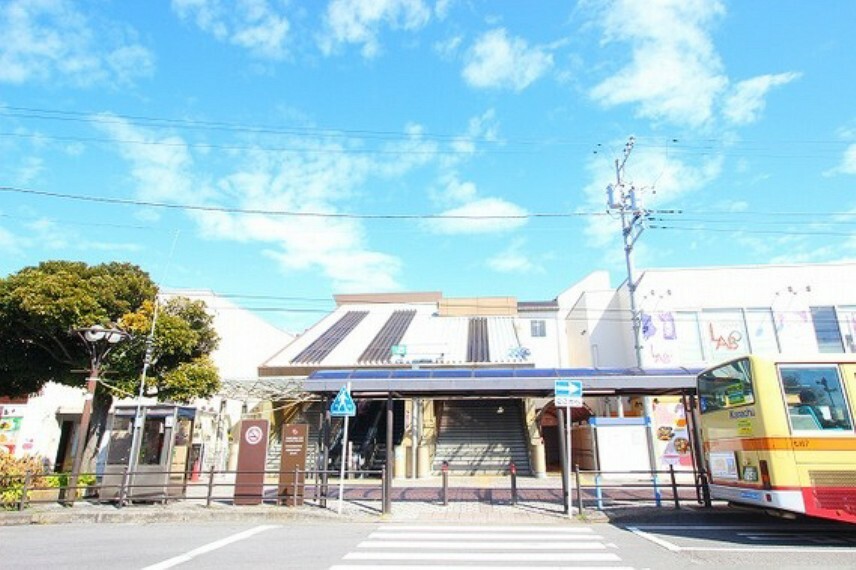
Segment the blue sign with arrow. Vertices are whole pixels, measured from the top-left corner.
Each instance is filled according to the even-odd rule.
[[[343,386],[338,393],[331,405],[330,410],[331,416],[338,417],[352,417],[356,415],[356,406],[354,401],[347,386]]]
[[[566,379],[559,379],[555,381],[555,405],[558,407],[582,407],[582,402],[583,390],[581,381]]]

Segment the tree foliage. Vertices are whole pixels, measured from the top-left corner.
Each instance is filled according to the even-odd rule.
[[[148,274],[135,265],[115,262],[91,266],[81,262],[49,261],[20,271],[0,280],[0,395],[16,396],[35,393],[49,381],[75,386],[83,386],[90,364],[86,346],[72,330],[93,325],[118,326],[133,335],[131,340],[119,344],[103,359],[102,370],[108,384],[118,386],[127,395],[137,395],[158,290]],[[219,340],[203,302],[174,297],[160,307],[153,338],[153,358],[147,372],[147,395],[157,395],[160,400],[184,401],[212,395],[218,388],[217,371],[209,357]]]

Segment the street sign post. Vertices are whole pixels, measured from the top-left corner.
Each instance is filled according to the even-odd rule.
[[[564,487],[567,493],[565,500],[567,503],[569,518],[572,516],[572,509],[570,505],[570,471],[572,467],[572,445],[571,422],[571,407],[582,407],[582,397],[583,393],[582,382],[568,379],[556,379],[554,388],[555,392],[554,397],[554,402],[556,407],[562,407],[566,408],[565,412],[566,434],[565,440],[566,452],[566,463],[563,475],[565,484]]]
[[[346,452],[348,443],[348,430],[349,418],[356,415],[356,405],[350,394],[351,384],[349,381],[347,385],[342,387],[333,401],[330,408],[331,416],[340,417],[345,417],[344,423],[342,443],[342,450],[340,456],[340,476],[339,491],[338,514],[341,514],[342,508],[345,467],[349,459]]]

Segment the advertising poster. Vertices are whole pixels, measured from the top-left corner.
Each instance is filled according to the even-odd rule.
[[[658,462],[658,469],[667,469],[671,465],[677,469],[682,468],[690,469],[692,465],[692,460],[686,415],[683,405],[678,397],[661,397],[655,399],[653,405],[653,423],[655,452]]]
[[[5,405],[0,406],[0,453],[4,452],[14,454],[18,448],[25,406],[21,405]]]

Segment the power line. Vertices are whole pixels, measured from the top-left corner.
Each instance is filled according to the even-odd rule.
[[[283,210],[238,208],[182,204],[93,196],[79,195],[20,188],[11,186],[0,186],[0,192],[6,192],[90,202],[151,207],[181,210],[217,212],[239,214],[281,216],[303,218],[368,219],[406,220],[417,219],[456,219],[473,220],[498,219],[568,218],[573,218],[597,216],[607,216],[606,212],[527,213],[519,214],[486,214],[482,215],[466,214],[366,214],[323,212],[306,212]]]
[[[651,229],[667,230],[688,231],[717,232],[735,234],[741,233],[750,234],[782,235],[825,236],[832,236],[853,237],[856,232],[824,232],[820,231],[816,232],[802,231],[768,230],[755,230],[740,228],[731,229],[721,228],[688,227],[655,225],[649,225]]]

